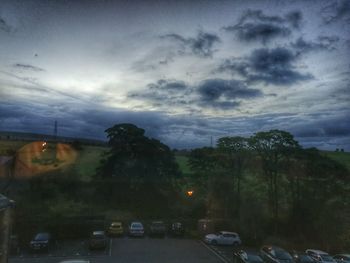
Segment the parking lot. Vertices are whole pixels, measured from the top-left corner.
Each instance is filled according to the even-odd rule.
[[[134,262],[132,263],[175,262],[173,263],[184,262],[194,263],[199,262],[208,263],[231,262],[214,250],[225,248],[219,247],[214,249],[197,240],[169,238],[134,238],[124,237],[110,239],[108,248],[102,251],[88,251],[87,242],[83,240],[68,241],[63,243],[58,243],[56,248],[50,250],[49,253],[37,254],[33,254],[28,251],[23,251],[18,255],[10,258],[9,263],[57,263],[64,260],[81,258],[85,259],[89,259],[91,263]]]

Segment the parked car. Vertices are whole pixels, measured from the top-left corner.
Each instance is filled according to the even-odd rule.
[[[269,246],[263,246],[260,250],[261,255],[264,262],[269,263],[294,263],[293,257],[285,250],[279,247],[275,246],[267,245]]]
[[[335,259],[337,263],[350,263],[350,254],[338,254],[332,257]]]
[[[324,263],[336,263],[335,259],[326,252],[320,250],[312,249],[308,249],[305,251],[312,259],[313,257],[314,261]]]
[[[312,257],[311,257],[307,254],[304,252],[291,251],[290,254],[291,254],[293,258],[296,263],[315,263],[315,262]]]
[[[233,253],[233,262],[236,263],[263,263],[263,260],[259,251],[250,249],[243,249],[245,250],[240,250]]]
[[[184,225],[180,222],[175,222],[171,224],[170,225],[169,230],[169,234],[173,236],[183,236],[185,231]]]
[[[164,237],[166,233],[166,227],[164,223],[165,222],[159,221],[152,221],[150,227],[150,233],[148,233],[152,236],[159,236]]]
[[[145,232],[144,229],[143,224],[140,222],[132,222],[129,227],[129,234],[130,236],[139,237],[143,237]]]
[[[90,263],[90,261],[88,260],[81,260],[71,259],[73,260],[67,260],[61,261],[58,263]]]
[[[89,249],[105,249],[107,246],[107,238],[104,231],[95,231],[91,234],[89,242]]]
[[[209,244],[216,245],[237,245],[235,246],[241,245],[241,240],[238,234],[234,232],[222,231],[219,232],[214,234],[210,234],[206,235],[204,241]]]
[[[48,251],[50,246],[51,246],[52,240],[52,238],[50,234],[45,232],[43,232],[35,235],[34,237],[30,242],[30,248],[34,251]]]
[[[123,235],[124,231],[123,227],[122,222],[112,222],[108,229],[108,234],[112,236],[114,236]]]

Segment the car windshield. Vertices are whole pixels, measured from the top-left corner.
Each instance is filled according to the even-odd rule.
[[[49,239],[49,234],[43,233],[39,233],[41,234],[37,234],[34,239],[36,241],[45,241]]]
[[[323,261],[333,262],[334,261],[333,257],[329,256],[331,255],[325,254],[321,254],[320,256]]]
[[[257,255],[248,254],[248,262],[251,263],[262,263],[263,261],[261,257]]]
[[[339,255],[350,253],[350,0],[0,0],[0,263],[52,263],[75,260],[96,263],[123,262],[127,263],[192,262],[247,261],[238,251],[256,252],[268,263],[315,263],[306,258],[291,257],[287,252]],[[315,262],[332,261],[331,256],[311,256]]]
[[[291,255],[287,252],[281,249],[274,249],[273,251],[275,252],[273,253],[276,258],[284,260],[292,260],[292,259]]]
[[[105,235],[101,234],[93,234],[92,237],[94,239],[104,239],[105,237]]]
[[[310,256],[306,255],[299,255],[299,258],[300,262],[305,263],[313,263],[314,261]]]

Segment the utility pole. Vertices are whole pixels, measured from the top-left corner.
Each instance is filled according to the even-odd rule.
[[[55,120],[54,127],[54,140],[56,141],[57,140],[58,126],[57,120]]]
[[[57,154],[56,156],[57,150],[57,140],[58,128],[58,124],[57,120],[55,120],[54,127],[54,147],[52,151],[53,151],[53,156],[54,164],[56,164],[57,158]]]
[[[211,136],[210,139],[210,146],[213,147],[213,136]]]

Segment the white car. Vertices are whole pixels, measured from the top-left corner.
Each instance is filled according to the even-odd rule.
[[[317,262],[324,263],[337,263],[334,258],[327,253],[323,251],[319,250],[311,249],[307,249],[305,252],[313,259]]]
[[[132,236],[139,237],[143,237],[144,235],[144,228],[141,222],[132,222],[129,227],[129,235]]]
[[[235,245],[237,246],[242,244],[241,240],[238,234],[234,232],[222,231],[219,232],[214,234],[210,234],[206,235],[204,241],[209,244],[216,245]]]

